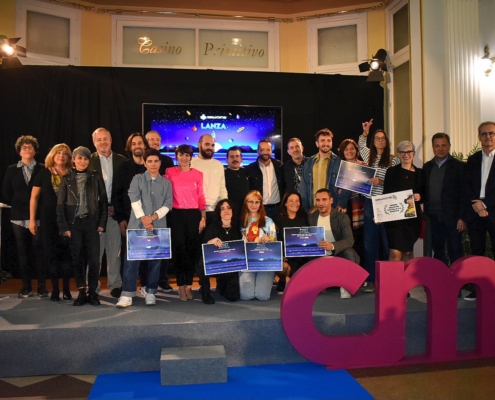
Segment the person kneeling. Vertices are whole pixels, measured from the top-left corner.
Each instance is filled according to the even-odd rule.
[[[309,226],[323,226],[325,230],[325,240],[319,242],[318,246],[326,251],[326,255],[340,257],[353,262],[359,265],[360,258],[356,252],[352,247],[354,242],[350,221],[347,215],[332,208],[333,199],[328,189],[320,189],[316,192],[315,201],[317,210],[309,215]],[[341,299],[347,299],[351,298],[351,294],[345,288],[340,287]]]
[[[144,157],[146,172],[133,178],[128,192],[131,203],[131,216],[128,225],[128,229],[145,229],[151,232],[156,228],[167,228],[166,215],[172,207],[172,192],[171,183],[159,174],[161,164],[159,150],[149,149],[145,151]],[[124,265],[123,284],[122,294],[116,306],[122,308],[132,306],[132,297],[137,295],[136,286],[140,260],[126,260]],[[148,274],[145,303],[149,305],[156,305],[155,295],[157,291],[160,273],[161,259],[147,261]]]

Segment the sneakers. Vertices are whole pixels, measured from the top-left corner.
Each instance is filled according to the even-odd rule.
[[[366,287],[363,288],[363,292],[367,293],[371,293],[375,292],[375,283],[373,282],[368,282],[366,286]]]
[[[132,305],[132,297],[122,296],[119,299],[119,300],[116,305],[116,307],[123,308],[124,308],[128,307]]]
[[[167,281],[163,281],[159,283],[159,287],[161,288],[163,292],[172,292],[173,290],[173,288],[169,285]]]
[[[146,298],[147,293],[146,290],[146,286],[145,286],[141,287],[141,288],[138,293],[140,296]]]
[[[48,297],[48,292],[44,283],[38,285],[38,288],[37,292],[39,297],[43,298]]]
[[[345,288],[341,287],[340,290],[340,298],[343,299],[350,299],[352,297],[351,293],[347,290]]]
[[[24,298],[33,297],[33,293],[31,289],[26,288],[22,288],[18,295],[18,298]]]
[[[472,302],[476,301],[476,292],[474,291],[472,292],[468,295],[464,297],[464,300],[467,301]]]
[[[151,306],[156,304],[156,298],[154,294],[148,293],[146,296],[145,300],[145,304],[148,306]],[[132,304],[132,299],[131,302]]]
[[[286,286],[286,278],[284,277],[285,278],[280,278],[278,282],[276,288],[276,292],[277,290],[278,294],[283,294],[284,291]]]

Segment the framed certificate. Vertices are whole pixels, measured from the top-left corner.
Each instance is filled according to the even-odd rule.
[[[260,242],[246,242],[246,247],[247,267],[248,271],[258,272],[261,271],[282,271],[283,269],[282,242],[268,242],[264,244]]]
[[[403,191],[380,195],[374,196],[372,198],[374,216],[375,222],[387,222],[412,218],[415,218],[417,214],[416,212],[414,198],[412,189]]]
[[[158,228],[151,231],[143,229],[127,229],[127,260],[145,260],[170,259],[172,255],[171,252],[170,228]]]
[[[311,257],[324,256],[326,253],[324,249],[318,247],[318,242],[321,240],[325,240],[324,231],[324,227],[320,226],[313,226],[307,227],[284,228],[284,235],[285,257]]]
[[[368,181],[376,176],[376,169],[367,166],[345,161],[341,161],[335,186],[340,188],[359,193],[371,195],[372,184]]]
[[[237,240],[235,241],[225,241],[220,248],[214,244],[202,244],[202,251],[205,271],[205,275],[212,275],[233,272],[243,271],[247,269],[246,254],[245,244],[244,240]]]

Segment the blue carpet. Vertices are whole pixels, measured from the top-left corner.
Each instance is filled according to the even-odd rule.
[[[160,372],[146,372],[111,374],[98,375],[88,398],[89,400],[104,399],[222,399],[374,399],[350,374],[343,370],[328,370],[323,366],[311,363],[294,363],[269,365],[228,367],[228,383],[172,386],[162,386],[160,380]]]

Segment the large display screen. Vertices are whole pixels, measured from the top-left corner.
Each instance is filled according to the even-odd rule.
[[[257,145],[260,140],[267,139],[272,143],[273,157],[280,160],[282,156],[281,148],[282,142],[282,107],[276,106],[224,105],[194,105],[143,103],[143,133],[154,130],[161,134],[161,152],[175,159],[174,147],[185,143],[192,147],[195,155],[199,154],[198,142],[201,135],[210,134],[215,138],[215,153],[214,158],[219,160],[226,166],[226,151],[233,146],[238,146],[242,148],[243,162],[244,167],[257,159]]]

